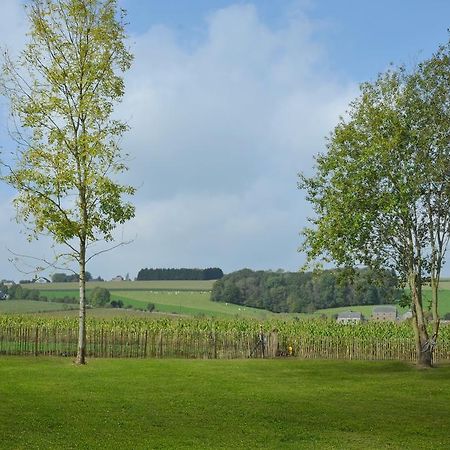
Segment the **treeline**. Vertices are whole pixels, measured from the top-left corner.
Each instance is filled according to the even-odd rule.
[[[55,283],[60,282],[78,282],[79,280],[79,275],[77,274],[56,273],[51,276],[51,281]],[[87,270],[85,273],[85,279],[86,281],[90,281],[92,280],[92,276]]]
[[[153,280],[216,280],[220,279],[224,276],[223,271],[219,268],[208,268],[204,269],[192,268],[146,268],[139,271],[136,279],[144,281]]]
[[[66,296],[62,297],[55,297],[47,298],[47,296],[41,294],[38,289],[30,289],[22,287],[20,284],[13,284],[9,286],[9,287],[2,283],[0,283],[0,299],[7,300],[5,299],[16,300],[26,300],[43,301],[47,301],[61,303],[77,303],[80,301],[75,297]]]
[[[310,273],[301,273],[258,271],[244,269],[225,276],[214,284],[211,296],[212,301],[225,302],[265,309],[275,312],[300,312],[310,313],[320,309],[345,306],[362,305],[372,305],[393,303],[401,297],[402,292],[396,288],[396,277],[387,271],[377,278],[377,283],[372,282],[375,278],[373,273],[367,269],[358,270],[352,284],[344,279],[341,272],[334,270],[326,271],[316,274]]]

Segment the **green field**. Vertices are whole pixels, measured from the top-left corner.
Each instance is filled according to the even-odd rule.
[[[450,449],[448,422],[450,412],[450,391],[447,386],[450,375],[450,366],[421,371],[402,363],[300,361],[295,359],[218,361],[166,360],[93,360],[85,367],[75,367],[69,358],[35,358],[1,357],[0,362],[0,447],[7,449],[67,449],[72,448],[95,449],[235,449]]]
[[[77,309],[78,305],[55,303],[43,302],[39,301],[21,300],[5,300],[0,302],[0,314],[12,314],[37,313],[52,312],[59,311],[67,313],[77,312],[75,311],[69,311],[72,309]]]
[[[116,288],[111,290],[111,300],[122,300],[124,307],[145,308],[148,303],[153,303],[157,312],[187,315],[202,315],[220,317],[232,317],[236,316],[263,319],[275,316],[272,312],[254,308],[245,307],[237,305],[210,301],[210,290],[187,290],[193,284],[185,280],[185,282],[116,282],[111,282]],[[69,286],[74,283],[57,283],[44,285],[47,289],[41,290],[41,295],[46,296],[49,300],[53,298],[78,297],[78,289]],[[204,282],[192,282],[199,288]],[[99,285],[105,287],[109,284],[105,283],[95,283],[95,286]],[[64,309],[60,306],[53,309]],[[88,283],[88,288],[93,287]],[[117,289],[120,285],[123,289]]]
[[[319,310],[312,314],[276,314],[269,311],[218,302],[209,301],[213,281],[124,281],[122,282],[91,282],[87,283],[88,296],[90,290],[98,286],[110,289],[112,296],[112,300],[122,300],[125,306],[130,306],[134,308],[145,308],[148,303],[153,303],[158,312],[171,314],[194,315],[202,315],[220,317],[230,317],[234,316],[262,319],[278,316],[282,316],[286,318],[299,317],[314,317],[325,315],[330,317],[343,311],[360,311],[367,318],[371,317],[373,306],[352,306]],[[60,297],[78,297],[78,288],[77,283],[51,283],[47,284],[32,285],[49,299]],[[439,304],[439,312],[441,317],[450,312],[450,280],[443,280],[441,284]],[[0,301],[0,312],[9,313],[13,312],[22,313],[28,312],[59,311],[68,309],[62,305],[56,306],[36,305],[34,310],[30,305],[25,309],[20,309],[14,310],[11,305],[2,307]],[[424,286],[424,304],[429,303],[431,296],[430,287]],[[126,312],[117,312],[117,316],[123,316]],[[400,313],[404,312],[407,308],[398,308]],[[103,311],[108,318],[112,313]],[[69,311],[68,316],[77,313]],[[129,315],[134,315],[128,308]],[[30,284],[23,286],[30,288]],[[94,315],[98,317],[98,312]]]

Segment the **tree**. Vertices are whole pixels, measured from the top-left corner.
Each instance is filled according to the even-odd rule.
[[[97,307],[101,307],[106,305],[106,304],[110,303],[111,297],[110,292],[108,289],[99,287],[95,287],[92,291],[90,300],[90,304]]]
[[[393,270],[400,284],[409,288],[418,363],[429,367],[432,363],[432,352],[439,331],[438,302],[438,289],[441,270],[450,234],[450,111],[450,42],[410,72],[401,67],[380,75],[375,82],[362,84],[360,96],[350,104],[347,120],[342,117],[329,138],[326,153],[316,158],[316,173],[311,177],[300,174],[299,188],[305,189],[316,215],[310,221],[312,225],[303,230],[304,242],[301,248],[307,255],[307,266],[323,261],[333,261],[344,268],[362,264],[378,271],[384,269]],[[430,280],[433,292],[432,306],[433,336],[428,335],[421,287]]]
[[[132,57],[125,45],[124,12],[117,9],[116,0],[32,0],[27,10],[30,26],[29,41],[16,63],[6,54],[1,86],[3,93],[10,101],[11,114],[18,131],[13,134],[19,146],[12,161],[3,163],[10,170],[2,178],[19,192],[14,201],[17,211],[17,218],[27,226],[30,240],[48,233],[56,244],[63,244],[68,251],[57,255],[57,259],[69,259],[78,265],[80,306],[77,363],[85,364],[85,300],[86,264],[96,255],[108,249],[94,251],[91,246],[100,241],[113,241],[113,229],[134,216],[134,207],[123,198],[134,193],[134,188],[114,181],[113,177],[127,169],[117,141],[128,128],[125,124],[112,118],[114,104],[124,95],[124,84],[120,74],[131,66]]]

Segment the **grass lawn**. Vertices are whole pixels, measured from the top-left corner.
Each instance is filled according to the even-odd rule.
[[[90,360],[86,367],[75,367],[69,359],[2,357],[0,361],[0,448],[53,449],[69,448],[102,449],[214,449],[218,448],[267,449],[353,449],[450,449],[448,428],[450,412],[450,365],[430,370],[421,370],[399,363],[304,361],[294,359],[274,360],[201,361],[197,360]]]

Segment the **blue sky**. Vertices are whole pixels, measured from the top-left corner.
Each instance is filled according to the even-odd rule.
[[[358,1],[354,0],[259,1],[193,0],[189,1],[119,0],[128,11],[130,43],[135,59],[132,69],[125,75],[126,93],[124,100],[116,109],[116,114],[127,121],[132,128],[123,141],[123,148],[132,155],[128,180],[139,188],[135,198],[136,218],[118,231],[118,238],[134,239],[133,243],[93,260],[88,270],[95,276],[110,278],[118,274],[135,276],[141,267],[221,267],[227,272],[241,268],[298,270],[304,257],[296,251],[300,243],[299,233],[310,211],[302,193],[296,189],[297,172],[312,172],[313,155],[324,150],[325,138],[357,92],[360,81],[372,80],[392,62],[413,65],[430,54],[448,38],[450,2],[439,0]],[[44,239],[29,245],[15,222],[11,202],[13,192],[0,185],[1,216],[0,224],[0,278],[25,278],[8,260],[11,256],[7,250],[43,258],[51,254],[50,241]],[[2,15],[0,19],[0,43],[14,51],[23,44],[27,25],[20,0],[2,0]],[[0,106],[3,125],[0,130],[0,145],[5,149],[11,145],[6,136],[6,104],[2,99]]]

